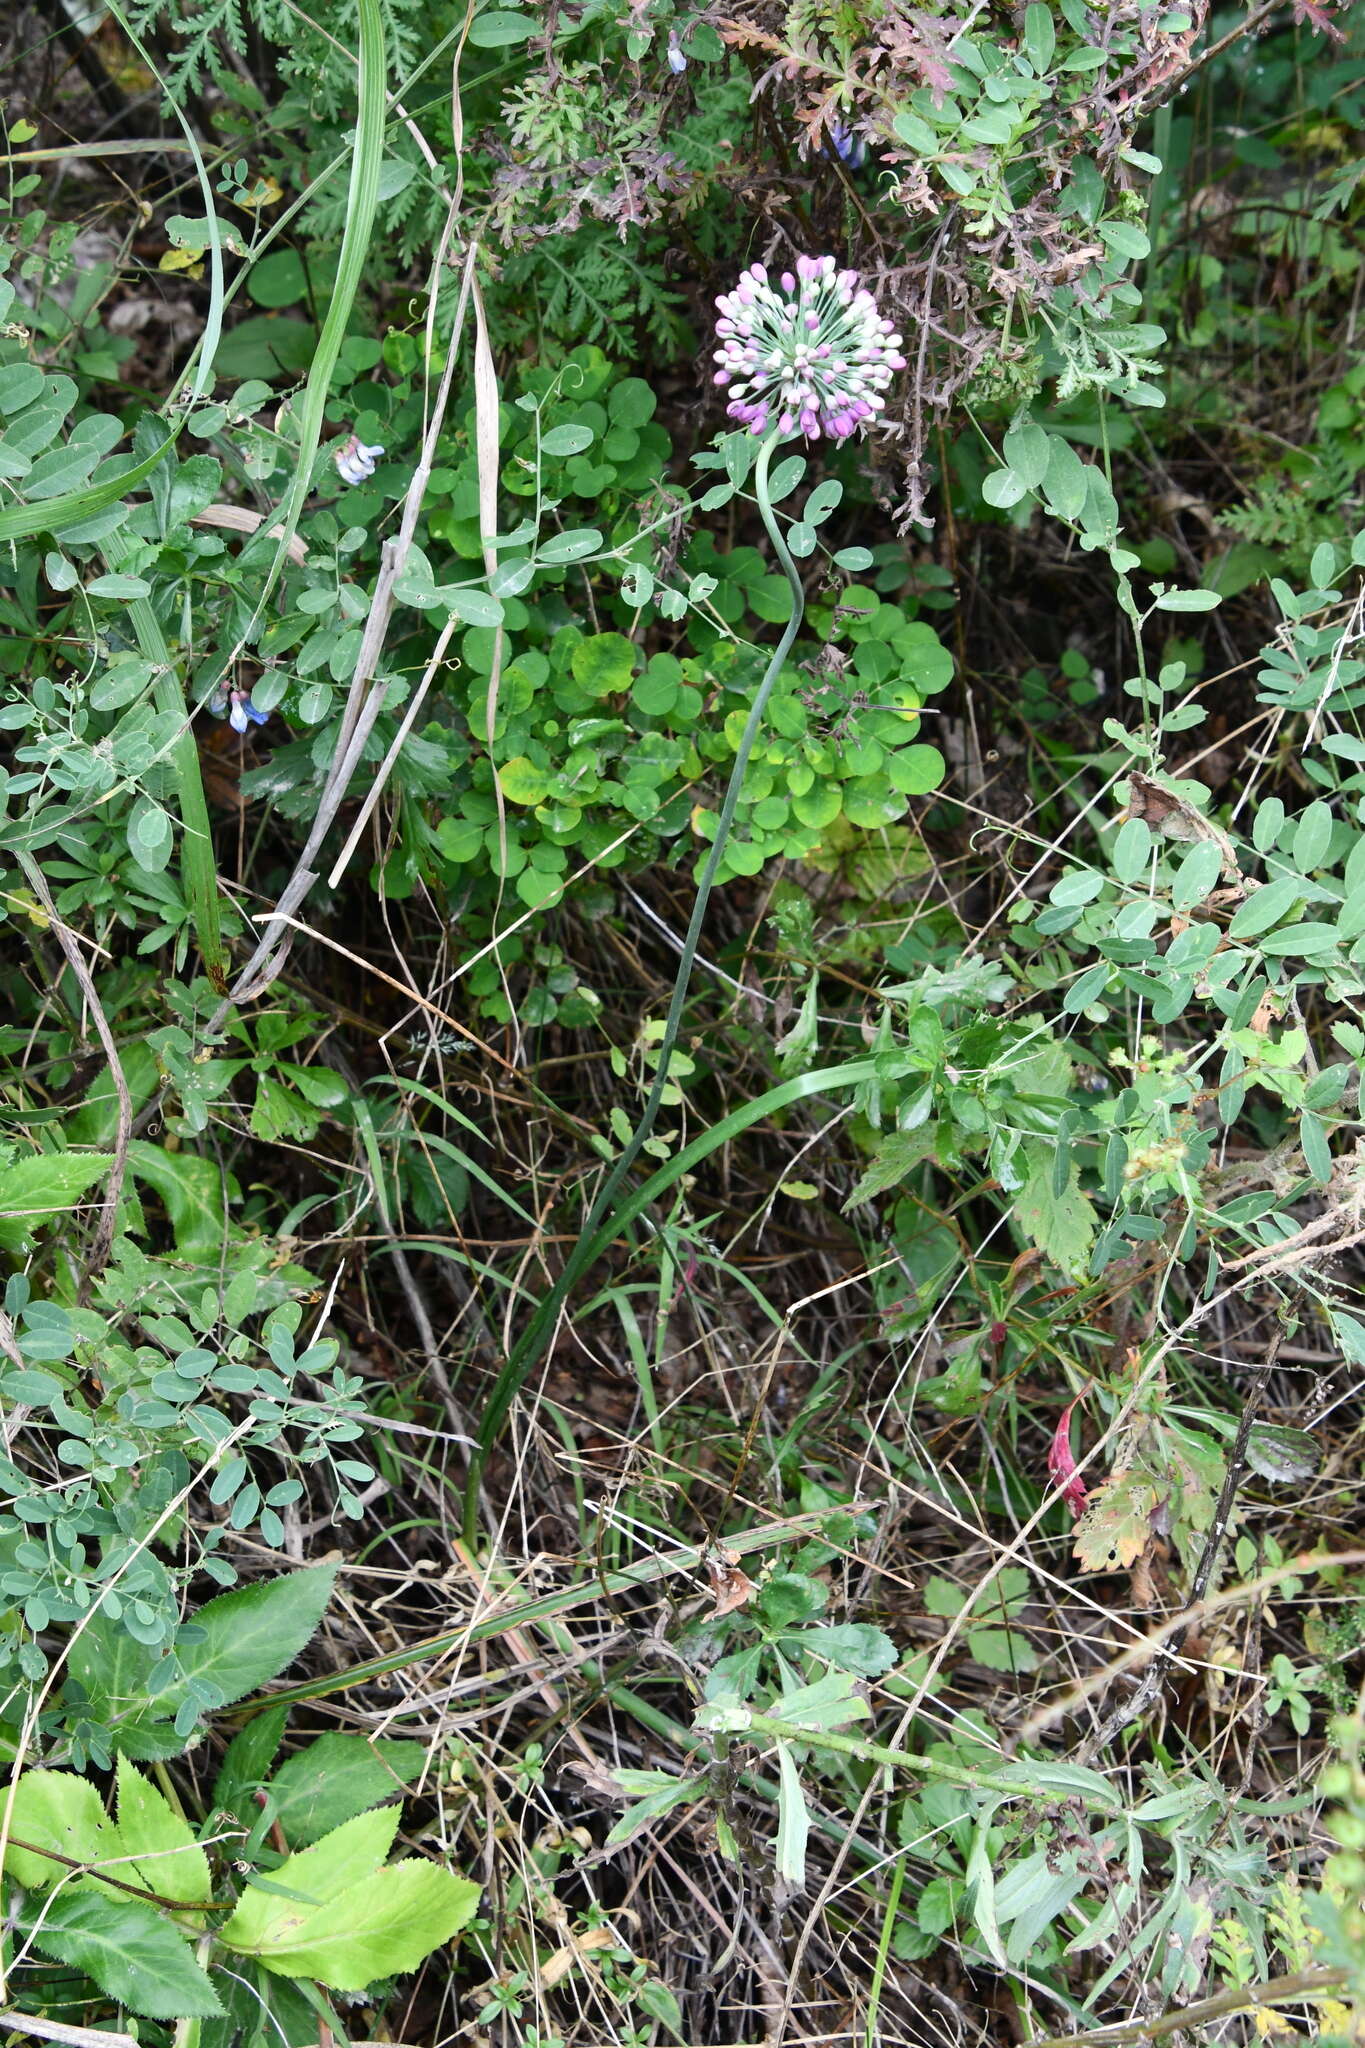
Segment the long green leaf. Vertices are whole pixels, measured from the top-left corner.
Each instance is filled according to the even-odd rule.
[[[796,1077],[738,1108],[702,1134],[617,1204],[604,1222],[574,1248],[558,1280],[531,1319],[495,1383],[480,1422],[478,1449],[471,1461],[466,1497],[466,1541],[477,1524],[477,1497],[485,1460],[528,1373],[534,1366],[573,1286],[581,1276],[641,1213],[697,1165],[749,1127],[811,1095],[846,1093],[875,1078],[880,1062],[870,1057]]]
[[[62,529],[109,507],[145,481],[174,448],[178,427],[151,456],[103,482],[60,494],[31,505],[17,505],[0,512],[0,543],[27,538],[46,531],[57,535]]]
[[[132,1899],[116,1900],[79,1884],[53,1898],[31,1936],[40,1951],[85,1973],[109,1997],[143,2015],[161,2020],[216,2016],[223,2011],[207,1975],[196,1964],[190,1944],[150,1906]]]
[[[299,406],[300,435],[296,471],[277,522],[281,530],[276,554],[256,604],[257,618],[279,578],[312,484],[312,468],[321,435],[332,375],[361,281],[377,208],[385,132],[387,55],[380,0],[357,0],[359,61],[357,123],[342,244],[333,291]]]

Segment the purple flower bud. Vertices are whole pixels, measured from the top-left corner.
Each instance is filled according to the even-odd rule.
[[[666,55],[669,68],[674,75],[679,75],[686,70],[688,60],[678,44],[675,32],[670,32]]]

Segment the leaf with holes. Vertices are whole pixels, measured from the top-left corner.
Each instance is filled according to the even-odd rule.
[[[1110,1571],[1131,1566],[1144,1551],[1152,1532],[1154,1515],[1158,1505],[1158,1490],[1148,1477],[1139,1471],[1127,1471],[1113,1474],[1092,1492],[1088,1506],[1076,1526],[1073,1554],[1085,1570]]]

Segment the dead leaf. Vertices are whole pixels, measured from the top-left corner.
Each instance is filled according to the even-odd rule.
[[[1227,835],[1167,782],[1132,771],[1129,777],[1129,815],[1146,823],[1154,833],[1182,843],[1209,842],[1218,848],[1223,876],[1230,882],[1240,882],[1241,873],[1233,844]]]
[[[1158,1503],[1157,1488],[1137,1471],[1115,1472],[1096,1489],[1076,1527],[1073,1555],[1085,1570],[1102,1571],[1131,1568],[1146,1550],[1153,1531],[1153,1519]]]
[[[586,1930],[581,1937],[555,1951],[540,1967],[539,1975],[543,1989],[551,1989],[565,1978],[578,1962],[593,1952],[608,1949],[617,1949],[623,1946],[620,1937],[611,1926],[605,1925]]]
[[[706,1565],[711,1591],[715,1605],[709,1618],[715,1619],[743,1607],[757,1590],[755,1583],[738,1567],[738,1557],[736,1553],[714,1549],[707,1554]]]

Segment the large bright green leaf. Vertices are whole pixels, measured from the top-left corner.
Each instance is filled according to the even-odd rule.
[[[427,1752],[423,1743],[374,1739],[330,1731],[284,1763],[271,1780],[269,1790],[276,1804],[276,1817],[290,1846],[304,1848],[364,1811],[394,1797],[420,1773]]]
[[[67,1142],[77,1145],[109,1146],[113,1143],[117,1132],[118,1106],[112,1073],[107,1066],[88,1087],[83,1104],[62,1120]],[[134,1112],[140,1109],[153,1093],[159,1080],[155,1056],[145,1041],[137,1039],[120,1048],[120,1061]]]
[[[204,1252],[219,1255],[226,1231],[223,1178],[214,1160],[189,1152],[169,1152],[148,1141],[136,1138],[129,1146],[129,1170],[159,1195],[175,1236],[177,1250],[187,1255]]]
[[[177,1642],[177,1656],[186,1676],[215,1688],[224,1704],[237,1700],[285,1670],[312,1637],[328,1604],[337,1566],[324,1564],[237,1589],[211,1600],[193,1614],[194,1641]],[[159,1697],[163,1713],[172,1716],[186,1694],[183,1681]]]
[[[120,1755],[117,1766],[117,1855],[136,1858],[134,1863],[114,1873],[166,1899],[202,1905],[212,1900],[212,1881],[207,1858],[188,1825],[159,1790],[147,1781],[126,1758]]]
[[[257,1952],[265,1968],[289,1977],[308,1977],[339,1991],[358,1991],[378,1978],[411,1970],[468,1923],[477,1908],[481,1888],[477,1882],[458,1878],[435,1862],[413,1859],[380,1869],[291,1927],[279,1926],[272,1941]]]
[[[1066,1186],[1060,1195],[1053,1190],[1053,1152],[1035,1144],[1025,1148],[1031,1170],[1023,1187],[1014,1198],[1014,1210],[1019,1223],[1034,1244],[1068,1277],[1083,1279],[1096,1227],[1094,1209],[1080,1188],[1077,1170],[1073,1162]]]
[[[220,1938],[229,1948],[266,1957],[268,1952],[283,1952],[302,1923],[375,1872],[392,1845],[400,1818],[397,1806],[365,1812],[326,1835],[315,1846],[288,1857],[270,1873],[270,1890],[248,1885],[231,1917],[220,1930]],[[331,1914],[329,1924],[339,1924],[338,1915]]]
[[[67,1772],[36,1769],[24,1773],[15,1787],[9,1819],[4,1869],[18,1884],[42,1890],[70,1876],[68,1861],[58,1862],[33,1851],[52,1849],[61,1858],[92,1865],[111,1860],[119,1853],[97,1789],[88,1780]]]

